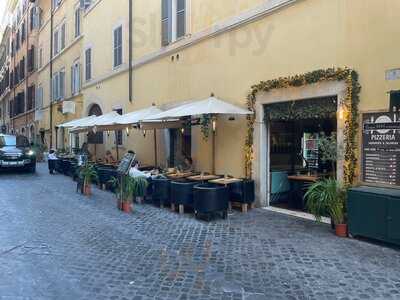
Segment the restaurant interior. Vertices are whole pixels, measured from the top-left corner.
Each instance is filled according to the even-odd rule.
[[[320,98],[271,104],[265,107],[265,117],[269,130],[270,193],[269,197],[271,206],[286,209],[305,212],[307,199],[303,198],[309,186],[319,179],[327,177],[336,177],[336,160],[328,160],[323,152],[328,152],[329,149],[322,149],[323,145],[336,151],[337,111],[337,97],[332,97]]]

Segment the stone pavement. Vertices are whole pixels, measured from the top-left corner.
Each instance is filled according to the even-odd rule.
[[[39,165],[37,175],[23,174],[0,174],[0,299],[244,299],[248,300],[269,299],[400,299],[400,250],[355,240],[336,238],[327,226],[258,209],[245,214],[235,212],[227,221],[217,220],[208,223],[196,220],[190,215],[181,216],[166,209],[161,209],[148,205],[136,205],[133,215],[123,214],[117,210],[112,194],[95,189],[93,197],[88,199],[75,193],[75,185],[71,179],[61,175],[49,176],[44,165]]]

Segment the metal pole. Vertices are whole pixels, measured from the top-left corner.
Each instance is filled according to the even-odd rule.
[[[155,156],[155,167],[159,166],[158,165],[158,155],[157,151],[158,153],[157,146],[157,134],[156,129],[152,130],[154,131],[154,150],[155,154],[154,152]]]
[[[50,101],[49,108],[50,111],[49,115],[50,121],[49,119],[50,127],[50,149],[52,149],[53,145],[53,101],[52,97],[53,93],[53,81],[52,83],[53,75],[53,24],[53,1],[50,1],[51,5],[50,18],[50,63],[49,67],[50,73],[50,85],[49,83],[50,89],[50,93],[49,97]]]
[[[132,57],[132,53],[133,49],[132,44],[132,38],[133,16],[133,5],[132,0],[129,0],[129,84],[128,91],[129,89],[129,101],[132,102],[133,100],[133,89],[132,85],[133,81],[133,74]]]

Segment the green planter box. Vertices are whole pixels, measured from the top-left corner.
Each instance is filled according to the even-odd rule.
[[[362,186],[356,188],[350,189],[348,193],[348,218],[349,232],[353,237],[360,236],[400,245],[400,190],[387,188],[381,188]]]

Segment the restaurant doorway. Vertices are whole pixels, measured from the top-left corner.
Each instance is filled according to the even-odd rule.
[[[265,119],[268,130],[268,154],[270,178],[268,196],[270,206],[298,212],[306,212],[306,200],[304,195],[310,185],[322,178],[336,178],[337,163],[332,152],[337,152],[337,97],[326,97],[321,98],[283,102],[265,105]]]
[[[189,125],[183,128],[177,129],[169,129],[170,139],[170,147],[169,151],[170,155],[169,160],[169,167],[179,167],[183,162],[185,157],[191,157],[192,145],[192,133],[191,126]]]

